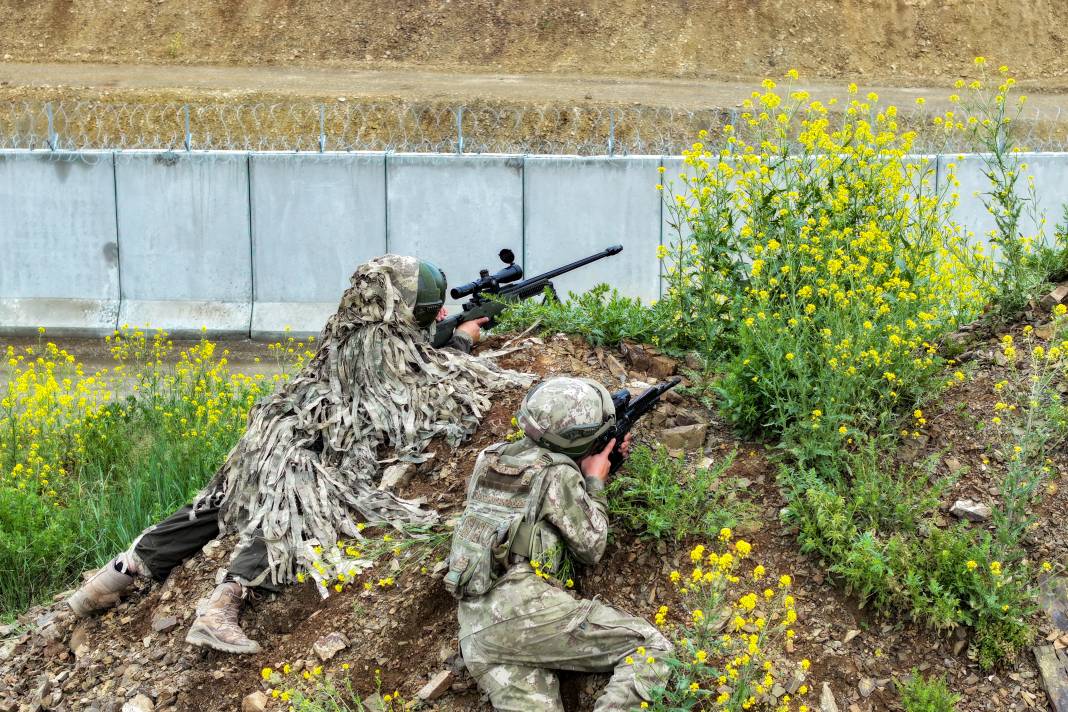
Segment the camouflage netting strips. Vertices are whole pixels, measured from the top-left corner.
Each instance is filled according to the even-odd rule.
[[[490,405],[489,394],[504,388],[529,385],[531,377],[501,368],[488,361],[452,350],[435,350],[413,319],[418,263],[414,258],[387,255],[362,265],[354,275],[337,311],[324,326],[316,355],[295,378],[252,409],[247,431],[207,487],[195,499],[194,510],[221,502],[223,534],[239,533],[239,551],[261,533],[267,545],[269,568],[258,580],[246,584],[289,583],[316,563],[315,544],[332,549],[339,536],[358,537],[357,521],[397,526],[433,523],[437,514],[374,486],[381,462],[376,458],[379,445],[393,449],[389,461],[421,462],[427,458],[423,450],[431,439],[440,435],[453,447],[474,431]]]

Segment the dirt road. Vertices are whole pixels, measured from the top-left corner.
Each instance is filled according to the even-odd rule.
[[[623,104],[690,109],[729,108],[738,105],[759,83],[759,79],[732,82],[707,80],[641,78],[614,78],[560,74],[496,74],[416,70],[354,70],[335,68],[136,65],[108,64],[33,64],[0,62],[0,85],[6,82],[3,93],[10,99],[19,99],[20,89],[84,90],[89,93],[129,94],[134,101],[139,93],[191,94],[238,100],[243,95],[270,95],[286,101],[301,98],[335,100],[401,99],[405,101],[462,102],[487,101],[523,104]],[[933,110],[949,105],[944,99],[953,91],[949,85],[939,87],[862,87],[863,92],[876,91],[884,102],[910,108],[918,97],[925,97]],[[1063,107],[1068,115],[1068,92],[1037,93],[1029,98],[1029,111],[1055,115]],[[818,98],[844,95],[844,84],[805,83],[801,86]]]

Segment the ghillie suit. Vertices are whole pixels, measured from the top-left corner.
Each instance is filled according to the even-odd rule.
[[[266,547],[268,567],[256,580],[242,581],[247,585],[293,582],[297,571],[312,566],[312,543],[331,548],[340,536],[357,537],[357,521],[397,526],[432,523],[438,515],[375,487],[380,462],[396,460],[417,463],[426,460],[425,447],[437,435],[454,447],[475,430],[491,403],[490,393],[529,382],[529,377],[503,369],[486,360],[430,345],[430,333],[413,319],[419,264],[416,258],[386,255],[360,266],[336,311],[321,333],[317,353],[297,376],[251,409],[247,432],[229,454],[225,463],[193,502],[193,514],[219,507],[219,532],[240,535],[235,558],[259,539]],[[379,447],[392,456],[379,461]]]

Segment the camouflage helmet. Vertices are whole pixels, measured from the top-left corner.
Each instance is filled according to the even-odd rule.
[[[444,272],[434,263],[424,260],[419,260],[417,290],[413,312],[416,322],[422,327],[429,327],[434,321],[439,311],[444,304],[447,284]]]
[[[576,458],[585,455],[597,440],[615,424],[615,413],[611,393],[601,384],[590,379],[567,377],[558,377],[548,379],[534,386],[525,397],[517,413],[518,425],[528,437],[541,447]]]

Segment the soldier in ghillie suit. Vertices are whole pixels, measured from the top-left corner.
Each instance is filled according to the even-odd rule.
[[[489,393],[529,382],[528,378],[467,354],[481,335],[476,321],[459,326],[449,348],[435,350],[430,343],[434,322],[442,317],[446,276],[433,264],[410,257],[387,255],[361,264],[320,337],[317,353],[296,376],[250,410],[247,431],[194,502],[140,535],[131,546],[86,582],[68,602],[80,616],[113,606],[140,575],[163,581],[173,569],[215,538],[234,533],[238,537],[225,580],[202,606],[185,639],[191,643],[233,653],[255,653],[261,648],[240,629],[238,615],[249,588],[272,589],[295,580],[301,571],[320,577],[317,551],[332,550],[340,537],[360,538],[359,522],[397,526],[434,522],[437,514],[375,487],[380,463],[388,461],[423,462],[428,441],[439,435],[454,447],[475,429],[490,405]]]
[[[459,601],[460,647],[466,666],[498,711],[563,710],[555,670],[614,672],[594,710],[630,710],[649,700],[652,689],[666,683],[671,643],[650,623],[594,600],[582,600],[555,584],[549,572],[558,571],[565,547],[582,564],[595,564],[604,554],[609,527],[603,493],[615,440],[598,453],[590,453],[593,444],[614,424],[615,415],[610,392],[598,383],[586,379],[554,378],[535,386],[527,395],[516,418],[526,437],[515,442],[494,444],[479,455],[468,486],[466,507],[455,530],[444,585]],[[628,453],[630,436],[620,449]]]

